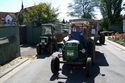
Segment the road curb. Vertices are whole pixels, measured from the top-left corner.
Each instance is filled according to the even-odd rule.
[[[13,67],[6,71],[2,74],[0,75],[0,79],[1,78],[13,70],[18,67],[22,64],[29,60],[28,58],[20,62]]]
[[[125,47],[117,43],[107,39],[106,41],[107,41],[112,44],[123,50],[125,50]]]

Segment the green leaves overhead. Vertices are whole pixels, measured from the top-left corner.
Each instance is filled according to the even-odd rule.
[[[108,18],[109,22],[109,24],[119,24],[120,20],[121,22],[121,18],[120,14],[122,10],[121,5],[123,0],[98,0],[100,9],[102,14],[103,18]]]
[[[70,13],[69,11],[69,13],[71,16],[83,18],[90,18],[94,17],[94,8],[97,4],[95,1],[97,0],[74,0],[74,2],[69,4]]]

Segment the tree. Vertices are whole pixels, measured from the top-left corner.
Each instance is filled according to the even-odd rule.
[[[106,19],[108,18],[108,23],[111,24],[120,24],[122,20],[121,19],[121,15],[120,14],[122,10],[121,6],[122,2],[122,0],[97,0],[99,1],[99,5],[103,18]]]
[[[24,14],[24,7],[22,2],[22,7],[20,11],[17,16],[17,19],[15,20],[18,20],[18,24],[22,25],[24,21],[24,17],[23,12]]]
[[[90,18],[94,17],[94,7],[97,5],[96,0],[74,0],[74,2],[69,4],[69,8],[71,11],[70,10],[69,15],[76,17],[85,18]]]
[[[16,20],[18,20],[18,24],[22,25],[24,20],[23,11],[20,11],[18,14],[18,16]]]
[[[44,23],[53,23],[58,21],[57,17],[59,13],[57,13],[57,10],[53,8],[52,9],[50,4],[42,3],[37,4],[39,5],[35,5],[31,7],[27,8],[26,8],[23,10],[24,12],[20,14],[23,15],[24,19],[23,17],[23,24],[26,24],[31,23],[35,26],[39,26]],[[17,18],[21,17],[20,16],[19,14]]]
[[[62,23],[64,23],[65,25],[66,22],[64,18],[62,21]]]

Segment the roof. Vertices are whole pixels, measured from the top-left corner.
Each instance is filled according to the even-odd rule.
[[[54,27],[54,24],[50,23],[46,24],[42,24],[42,26],[49,26]]]
[[[0,12],[0,18],[4,18],[5,16],[10,15],[10,16],[15,17],[17,13],[11,12]]]
[[[69,20],[70,22],[77,21],[87,21],[92,22],[96,22],[96,20],[92,19],[83,18],[81,19],[73,19]]]
[[[89,19],[84,18],[80,19],[73,19],[68,21],[72,24],[76,24],[74,25],[78,24],[86,26],[93,25],[97,25],[98,22],[96,20],[92,19]]]

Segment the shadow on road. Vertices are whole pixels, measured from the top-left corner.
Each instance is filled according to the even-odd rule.
[[[96,51],[96,55],[95,59],[97,59],[95,61],[96,65],[101,66],[109,66],[109,65],[104,55],[105,54],[98,51]]]
[[[51,56],[50,54],[44,53],[45,54],[37,55],[37,59],[44,59]]]
[[[107,45],[105,44],[96,43],[96,46],[98,46]]]
[[[101,74],[100,70],[100,66],[109,66],[109,65],[103,53],[96,51],[96,55],[95,59],[96,57],[95,63],[92,68],[92,73],[91,77],[86,77],[85,74],[84,69],[85,71],[85,69],[79,66],[75,66],[69,65],[64,64],[61,71],[63,71],[61,73],[65,76],[58,75],[60,76],[55,76],[53,75],[50,79],[50,81],[53,81],[57,79],[64,79],[67,81],[63,82],[57,82],[60,83],[85,83],[83,82],[88,83],[95,83],[95,77],[99,75],[101,76],[105,76],[105,74]]]

